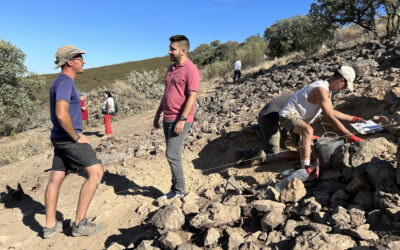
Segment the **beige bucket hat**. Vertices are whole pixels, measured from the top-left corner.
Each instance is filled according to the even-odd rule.
[[[56,64],[55,69],[62,66],[63,65],[68,61],[75,57],[77,55],[86,53],[86,51],[82,51],[78,49],[74,46],[70,45],[66,45],[59,48],[56,53],[56,57],[55,64]]]

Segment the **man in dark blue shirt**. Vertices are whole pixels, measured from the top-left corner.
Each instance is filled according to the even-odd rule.
[[[56,54],[55,68],[61,67],[61,72],[54,80],[50,88],[50,114],[53,125],[51,133],[51,141],[54,147],[54,155],[52,169],[50,179],[47,187],[45,196],[46,214],[46,227],[43,228],[43,238],[49,238],[58,232],[62,232],[62,223],[56,220],[55,214],[59,191],[62,183],[69,170],[78,168],[83,170],[89,175],[81,189],[76,215],[75,222],[72,226],[72,232],[73,236],[89,236],[103,229],[104,225],[91,223],[85,217],[91,200],[103,175],[103,168],[99,162],[93,149],[89,143],[88,138],[82,134],[82,123],[81,116],[80,97],[74,82],[75,76],[83,72],[83,66],[85,62],[81,55],[87,52],[78,50],[75,46],[67,45],[59,48]]]

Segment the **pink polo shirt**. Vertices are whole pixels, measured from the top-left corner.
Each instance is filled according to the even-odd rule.
[[[188,91],[193,91],[198,92],[200,80],[200,73],[195,64],[194,64],[187,58],[182,64],[176,67],[175,64],[170,65],[166,74],[165,85],[165,90],[163,100],[163,104],[164,120],[169,121],[178,121],[184,109],[186,102],[188,98]],[[193,122],[194,118],[195,104],[192,109],[187,118],[187,122]]]

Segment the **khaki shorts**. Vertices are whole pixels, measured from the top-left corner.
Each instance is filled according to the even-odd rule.
[[[295,147],[298,147],[300,144],[300,135],[293,132],[294,126],[303,120],[295,114],[294,113],[290,113],[292,114],[288,114],[286,117],[280,116],[279,117],[279,122],[281,126],[289,132],[291,138],[295,145]]]

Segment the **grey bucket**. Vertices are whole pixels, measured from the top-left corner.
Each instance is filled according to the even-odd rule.
[[[336,148],[346,143],[346,139],[344,137],[340,137],[335,133],[331,132],[327,132],[318,139],[316,143],[314,143],[314,147],[319,158],[322,167],[328,163],[331,156],[334,152]],[[329,134],[334,135],[334,137],[330,137],[326,136]]]

